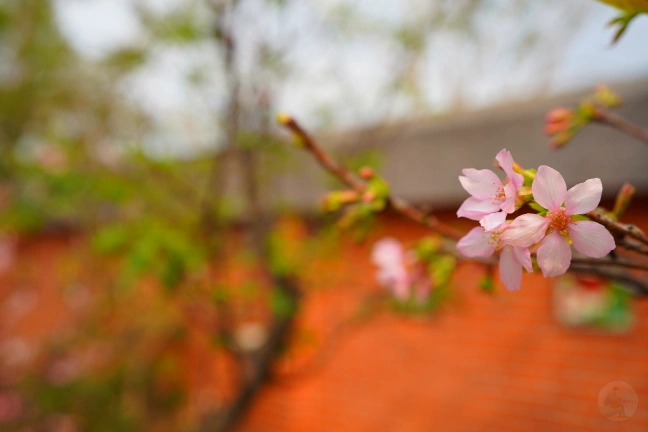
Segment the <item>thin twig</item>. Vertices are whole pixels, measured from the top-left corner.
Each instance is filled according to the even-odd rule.
[[[344,166],[335,162],[316,142],[312,136],[307,132],[291,117],[281,115],[279,119],[281,123],[291,131],[298,139],[305,149],[312,153],[320,165],[340,180],[358,192],[364,192],[366,186],[365,182],[360,179]],[[454,240],[458,240],[463,236],[462,232],[439,221],[436,217],[424,213],[404,200],[397,197],[389,196],[389,204],[397,211],[415,222],[422,224],[441,235]]]
[[[607,215],[604,209],[598,208],[590,212],[586,215],[600,223],[614,233],[621,234],[625,236],[630,236],[648,246],[648,236],[640,229],[634,225],[626,224],[620,222]],[[634,251],[640,251],[639,249]]]
[[[344,166],[335,162],[318,144],[312,136],[295,121],[292,117],[281,114],[278,118],[281,124],[288,128],[295,136],[300,144],[314,156],[321,166],[353,189],[362,193],[366,186],[364,182]],[[463,233],[431,216],[424,213],[404,200],[397,197],[390,197],[389,202],[396,211],[410,219],[427,227],[433,231],[451,240],[456,241],[462,237]],[[598,209],[588,214],[591,218],[599,222],[612,231],[622,234],[631,236],[648,245],[648,239],[643,232],[633,225],[623,224],[609,217],[602,210]],[[648,271],[648,267],[643,265],[626,261],[606,261],[593,259],[576,261],[582,264],[593,267],[603,262],[602,265],[644,270]],[[491,259],[483,259],[463,258],[468,261],[475,261],[488,265],[492,263]],[[456,255],[455,251],[445,247],[447,253]]]
[[[626,261],[612,260],[599,259],[577,258],[572,258],[571,263],[576,265],[587,266],[596,267],[594,266],[617,267],[623,267],[629,269],[639,270],[648,272],[648,265]]]
[[[648,131],[622,117],[609,111],[603,107],[597,106],[595,109],[594,120],[600,123],[614,128],[626,134],[635,138],[643,143],[648,144]]]

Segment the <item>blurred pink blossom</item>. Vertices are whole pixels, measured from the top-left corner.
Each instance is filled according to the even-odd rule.
[[[377,279],[380,284],[390,290],[396,298],[403,300],[409,297],[410,293],[410,278],[406,266],[405,252],[400,242],[392,238],[384,238],[374,244],[372,252],[372,261],[378,268]]]
[[[23,408],[23,399],[17,392],[9,390],[9,391],[0,391],[0,423],[9,423],[14,421],[22,414]]]

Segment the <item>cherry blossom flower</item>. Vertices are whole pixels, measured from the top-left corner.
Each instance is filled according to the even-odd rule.
[[[523,185],[524,180],[522,175],[514,172],[513,167],[514,162],[511,153],[504,149],[497,154],[496,158],[507,177],[507,184],[503,183],[493,171],[486,169],[479,170],[470,168],[462,170],[463,176],[458,177],[465,190],[472,196],[465,200],[457,212],[457,216],[479,221],[484,228],[489,231],[498,228],[506,219],[506,215],[514,212],[516,208],[516,202],[519,188]]]
[[[374,244],[372,252],[372,261],[379,269],[377,276],[378,283],[389,289],[396,298],[403,300],[409,296],[410,292],[410,277],[406,267],[405,252],[400,242],[392,238],[384,238]]]
[[[475,227],[457,243],[457,248],[465,257],[479,257],[486,258],[492,256],[495,251],[501,250],[499,265],[500,277],[506,288],[510,291],[516,291],[520,289],[523,267],[529,272],[533,271],[529,249],[525,247],[516,247],[508,245],[502,242],[502,233],[508,229],[507,225],[502,225],[497,230],[491,231],[487,231],[482,227]]]
[[[535,201],[548,210],[545,217],[535,214],[526,214],[516,218],[502,235],[502,241],[507,244],[519,247],[528,247],[542,240],[537,252],[538,263],[545,277],[561,275],[569,268],[572,256],[570,245],[570,241],[578,251],[590,257],[597,258],[603,257],[616,247],[613,237],[601,224],[591,221],[574,221],[573,216],[586,213],[596,208],[599,204],[602,192],[602,184],[599,178],[590,179],[567,190],[565,181],[560,173],[547,166],[540,166],[532,185],[532,191]]]

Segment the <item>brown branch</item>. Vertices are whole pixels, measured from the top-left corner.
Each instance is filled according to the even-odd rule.
[[[644,232],[634,225],[626,224],[620,222],[609,216],[604,209],[598,208],[586,214],[587,216],[600,223],[614,233],[625,236],[631,237],[648,246],[648,238]],[[633,249],[641,253],[642,249]]]
[[[272,365],[293,326],[294,319],[298,310],[296,309],[288,313],[275,313],[269,330],[267,342],[260,350],[251,357],[249,367],[249,374],[242,384],[234,401],[223,411],[213,413],[206,418],[201,427],[201,431],[211,431],[224,432],[233,430],[250,406],[262,385],[266,382],[270,375]],[[275,289],[293,301],[297,308],[301,293],[299,285],[293,278],[274,276]]]
[[[336,347],[339,345],[343,337],[353,330],[358,328],[374,316],[374,312],[389,295],[384,291],[374,293],[370,294],[362,301],[359,309],[343,320],[337,323],[326,338],[322,343],[320,348],[311,358],[308,363],[296,370],[290,371],[280,375],[273,376],[273,381],[282,384],[289,384],[297,382],[302,379],[312,376],[323,370],[332,358]]]
[[[364,192],[366,186],[365,182],[360,179],[344,166],[336,163],[316,142],[311,135],[302,128],[292,117],[285,115],[279,115],[279,119],[280,123],[289,129],[298,139],[300,144],[314,156],[321,166],[340,180],[360,193]],[[443,236],[454,240],[458,240],[463,236],[462,232],[439,221],[435,216],[424,213],[406,201],[397,197],[389,196],[389,204],[398,212],[412,220],[425,226]]]
[[[648,131],[618,115],[613,113],[602,107],[598,106],[595,109],[594,120],[600,123],[614,128],[626,134],[635,138],[643,143],[648,144]]]
[[[639,270],[648,272],[648,265],[626,261],[614,260],[597,259],[583,258],[573,258],[571,261],[572,264],[586,266],[597,267],[595,266],[614,267],[621,267],[629,269]]]
[[[367,184],[342,165],[337,163],[318,145],[314,138],[291,117],[281,113],[278,117],[278,121],[292,132],[300,144],[314,156],[321,166],[350,187],[361,193],[365,190]],[[404,200],[390,195],[389,200],[391,206],[402,215],[429,228],[433,231],[445,237],[455,241],[462,237],[463,233],[441,222],[433,216],[427,215]],[[632,237],[648,246],[648,238],[640,229],[633,225],[624,224],[608,216],[602,208],[588,213],[588,216],[607,227],[612,232],[620,235]],[[596,266],[622,268],[648,271],[648,266],[642,264],[625,261],[614,260],[582,259],[576,258],[571,262],[582,271],[590,269],[592,274],[600,274],[604,271]],[[644,249],[634,242],[627,242],[628,239],[623,238],[618,241],[619,245],[641,253]],[[471,261],[493,266],[496,261],[492,258],[488,259],[479,259],[460,257],[465,261]],[[644,283],[629,275],[624,275],[624,279],[635,281],[637,285]],[[455,251],[445,247],[445,252],[457,256]]]
[[[278,117],[279,122],[290,130],[299,141],[300,144],[314,156],[321,166],[350,187],[359,192],[363,192],[366,188],[366,184],[348,169],[342,165],[338,164],[325,152],[321,148],[311,136],[308,132],[306,132],[292,117],[281,114]]]
[[[630,292],[637,297],[648,298],[648,281],[638,278],[632,276],[626,272],[619,271],[620,269],[602,267],[589,265],[585,266],[578,264],[570,266],[569,272],[592,275],[596,275],[620,282],[625,287],[627,287]]]

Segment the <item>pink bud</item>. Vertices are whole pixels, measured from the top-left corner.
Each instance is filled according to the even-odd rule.
[[[548,112],[546,116],[546,123],[553,123],[566,121],[570,121],[573,115],[573,110],[567,108],[559,107],[561,108],[556,108]]]
[[[629,205],[634,195],[636,190],[634,186],[629,183],[625,183],[621,188],[617,195],[614,206],[613,211],[617,218],[621,217]]]
[[[363,194],[362,198],[363,202],[369,204],[367,203],[371,203],[376,197],[376,193],[372,191],[367,191]]]
[[[570,122],[568,121],[559,121],[561,122],[546,123],[544,128],[544,132],[545,134],[550,136],[561,132],[569,128],[570,126]]]
[[[374,172],[372,168],[367,166],[365,166],[361,168],[359,172],[360,175],[363,179],[368,180],[370,179],[374,176]]]

